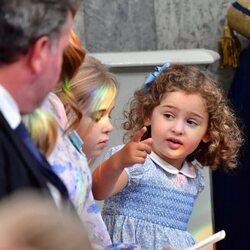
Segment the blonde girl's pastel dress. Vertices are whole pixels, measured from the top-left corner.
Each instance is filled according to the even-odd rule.
[[[63,105],[59,99],[55,94],[50,94],[42,107],[52,112],[57,119],[59,125],[58,138],[56,146],[49,158],[49,161],[52,166],[53,171],[63,180],[68,190],[71,200],[87,229],[90,241],[93,249],[98,249],[102,250],[112,243],[111,242],[107,229],[102,219],[99,208],[94,200],[92,192],[92,177],[85,154],[81,151],[82,141],[76,132],[74,131],[69,135],[64,135],[64,130],[67,120]]]

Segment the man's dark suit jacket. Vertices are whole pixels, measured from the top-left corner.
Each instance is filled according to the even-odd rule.
[[[49,181],[42,172],[40,163],[29,151],[25,146],[18,134],[13,130],[11,129],[9,125],[0,111],[0,199],[18,190],[27,189],[33,188],[31,189],[43,190],[49,194],[49,191],[46,183],[50,182]],[[65,189],[66,190],[65,186],[62,184]]]

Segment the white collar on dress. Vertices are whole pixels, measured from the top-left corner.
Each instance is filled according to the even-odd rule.
[[[153,152],[152,151],[150,155],[149,153],[149,157],[162,168],[162,169],[171,174],[176,174],[181,173],[187,177],[191,178],[195,178],[196,177],[196,173],[195,168],[194,166],[189,166],[188,162],[186,160],[184,163],[181,169],[179,170],[174,167],[173,166],[162,159],[156,154]]]

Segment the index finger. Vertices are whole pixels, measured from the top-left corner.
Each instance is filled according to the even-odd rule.
[[[133,142],[140,142],[142,137],[145,133],[147,130],[147,129],[145,126],[143,127],[137,132],[135,134],[132,139]]]

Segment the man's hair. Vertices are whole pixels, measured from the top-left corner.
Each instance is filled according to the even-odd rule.
[[[61,32],[66,22],[69,11],[74,15],[77,9],[79,0],[7,0],[1,0],[0,3],[0,63],[6,64],[15,62],[20,55],[26,53],[31,45],[38,39],[43,36],[47,36],[51,38],[56,37],[57,34]]]

